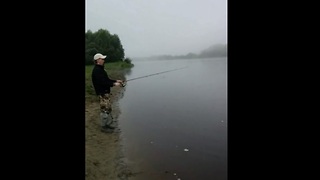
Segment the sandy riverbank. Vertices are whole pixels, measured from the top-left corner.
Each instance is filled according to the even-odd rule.
[[[119,108],[118,102],[119,98],[123,95],[123,89],[120,87],[113,87],[111,91],[112,97],[112,105],[113,109],[112,114],[114,118],[116,128],[113,133],[105,133],[100,131],[99,102],[98,97],[94,98],[86,99],[85,116],[85,156],[86,161],[85,166],[86,171],[85,174],[85,180],[119,180],[128,179],[128,177],[132,175],[131,171],[127,167],[125,163],[124,163],[120,136],[121,130],[117,126],[117,121],[118,117],[121,112]]]

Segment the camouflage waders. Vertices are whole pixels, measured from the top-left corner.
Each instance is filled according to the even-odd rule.
[[[112,114],[111,116],[112,108],[111,103],[110,94],[99,95],[100,101],[100,110],[101,126],[103,127],[107,125],[110,125],[113,121]]]

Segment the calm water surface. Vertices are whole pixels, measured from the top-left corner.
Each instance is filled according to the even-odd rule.
[[[223,180],[227,180],[227,58],[212,58],[208,59],[176,60],[141,61],[132,61],[135,65],[131,72],[125,78],[130,79],[166,71],[182,68],[182,69],[134,80],[128,82],[123,95],[119,102],[121,113],[118,119],[126,159],[127,163],[132,171],[138,174],[128,179],[136,179],[143,180],[147,179],[158,180],[169,179],[194,180],[200,179]]]

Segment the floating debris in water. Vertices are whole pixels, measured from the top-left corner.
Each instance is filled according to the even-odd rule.
[[[188,149],[184,149],[185,152],[188,152],[190,150]]]
[[[181,180],[181,178],[177,178],[177,180]]]
[[[153,141],[149,142],[152,144],[153,144]]]
[[[172,174],[175,176],[176,176],[176,173]]]

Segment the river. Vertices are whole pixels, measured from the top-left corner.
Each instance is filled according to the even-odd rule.
[[[119,101],[119,105],[121,112],[118,118],[119,126],[121,130],[121,136],[126,162],[135,175],[129,178],[140,180],[150,179],[155,180],[173,179],[190,180],[206,179],[219,180],[227,180],[227,127],[228,123],[227,114],[227,57],[220,58],[194,59],[139,61],[133,61],[134,66],[131,71],[125,78],[133,80],[127,82],[123,96]]]

